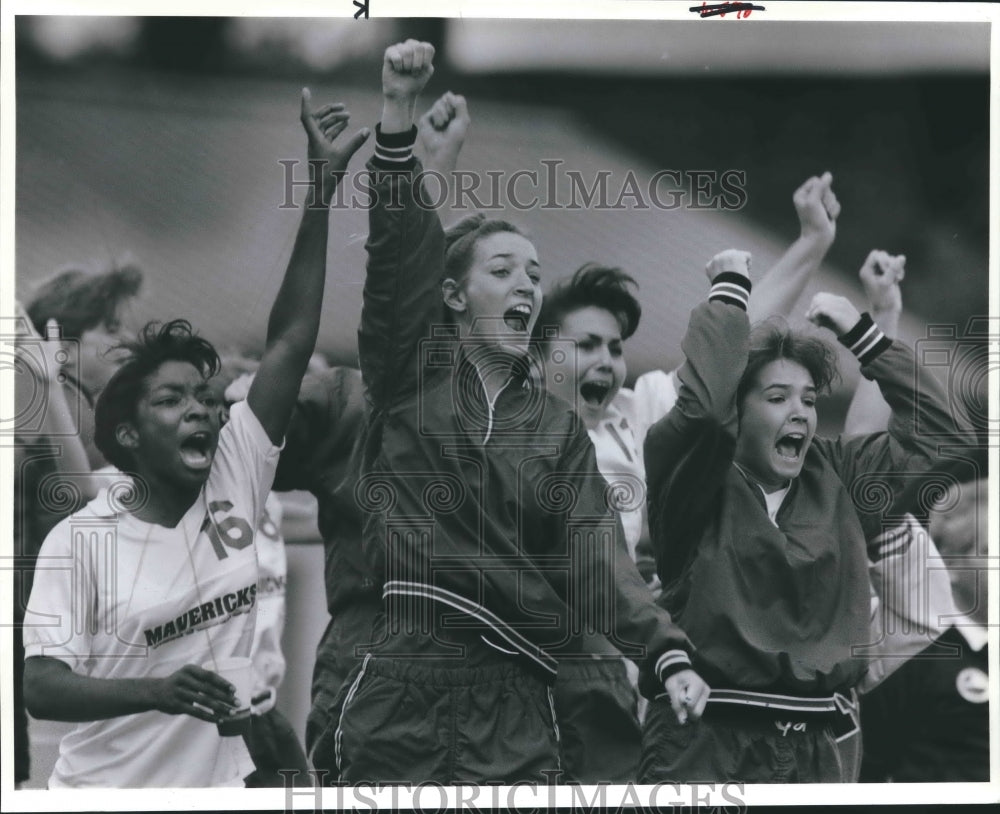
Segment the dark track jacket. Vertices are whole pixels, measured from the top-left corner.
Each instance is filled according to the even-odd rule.
[[[360,598],[381,595],[381,572],[366,561],[361,550],[362,514],[355,500],[358,462],[358,441],[364,420],[365,400],[360,372],[355,368],[337,367],[304,378],[286,435],[273,488],[279,491],[299,489],[311,492],[318,501],[318,527],[324,543],[325,557],[325,586],[328,612],[334,617],[347,605]]]
[[[625,550],[620,522],[606,500],[607,484],[597,468],[593,446],[572,407],[541,389],[533,361],[495,349],[473,363],[474,350],[463,344],[453,326],[443,324],[440,282],[444,265],[444,235],[437,213],[421,202],[416,160],[408,158],[399,172],[383,172],[378,150],[387,144],[399,154],[414,141],[415,131],[388,137],[377,131],[376,157],[368,164],[372,175],[368,263],[359,336],[360,362],[370,408],[362,439],[362,472],[356,495],[365,513],[364,544],[385,557],[388,622],[413,622],[427,606],[452,612],[445,623],[476,632],[489,644],[523,660],[548,681],[554,681],[558,659],[584,653],[578,638],[589,631],[602,633],[643,668],[645,693],[656,694],[667,676],[689,666],[687,638],[654,602]],[[478,371],[494,366],[508,376],[506,385],[490,406]]]
[[[969,439],[956,430],[941,388],[933,381],[915,382],[915,357],[908,347],[885,338],[867,315],[840,340],[859,354],[864,376],[876,380],[893,411],[888,433],[812,441],[803,466],[777,514],[777,527],[769,520],[762,492],[733,463],[737,429],[736,389],[747,361],[749,326],[745,311],[728,298],[714,296],[693,311],[683,347],[687,359],[679,373],[682,385],[676,407],[650,430],[645,443],[650,524],[663,591],[661,599],[696,647],[693,666],[712,687],[809,696],[827,695],[853,688],[866,669],[866,660],[852,655],[852,646],[869,643],[870,597],[866,540],[878,537],[892,495],[911,476],[932,466],[939,444],[962,445]]]

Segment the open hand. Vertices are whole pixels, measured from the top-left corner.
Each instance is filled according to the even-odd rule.
[[[314,109],[312,105],[311,93],[308,88],[303,88],[301,100],[301,121],[308,138],[308,158],[310,162],[310,172],[319,173],[320,177],[313,176],[313,183],[319,182],[319,196],[323,206],[329,206],[336,187],[346,171],[350,159],[370,135],[370,131],[365,127],[346,140],[339,143],[335,141],[348,125],[350,114],[342,103],[327,104]]]

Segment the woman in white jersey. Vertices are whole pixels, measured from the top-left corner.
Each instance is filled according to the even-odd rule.
[[[111,488],[55,528],[43,544],[26,620],[26,704],[35,717],[81,722],[62,742],[49,787],[191,787],[240,785],[254,767],[241,737],[222,737],[216,723],[227,716],[235,700],[234,688],[213,669],[229,657],[249,657],[253,637],[258,573],[253,530],[272,482],[279,446],[318,332],[326,262],[329,207],[338,179],[367,134],[364,130],[338,146],[334,141],[347,125],[348,115],[341,104],[312,108],[308,91],[303,91],[301,120],[307,132],[313,185],[282,284],[270,313],[266,350],[246,402],[235,406],[227,423],[220,431],[220,409],[209,382],[220,364],[214,348],[181,320],[146,327],[96,403],[96,444],[110,462],[133,477],[128,499]]]

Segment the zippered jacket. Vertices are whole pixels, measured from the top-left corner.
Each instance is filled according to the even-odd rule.
[[[663,593],[660,598],[696,646],[694,667],[711,687],[808,696],[827,695],[852,689],[866,671],[865,647],[870,641],[870,591],[866,543],[900,522],[887,511],[908,480],[932,467],[940,447],[960,448],[971,440],[949,413],[942,387],[929,376],[917,383],[915,355],[907,346],[885,337],[867,314],[840,340],[860,357],[862,374],[877,382],[893,413],[887,433],[812,440],[799,476],[794,479],[772,523],[762,492],[733,462],[738,424],[736,390],[749,356],[749,325],[744,305],[750,284],[719,275],[709,301],[694,309],[683,345],[686,360],[679,372],[681,385],[676,406],[648,432],[645,446],[651,531]]]
[[[597,468],[594,450],[581,420],[568,404],[543,390],[537,361],[493,346],[483,351],[463,343],[455,326],[444,320],[441,286],[446,241],[438,216],[422,197],[419,165],[410,155],[416,128],[409,133],[386,135],[376,130],[376,155],[368,165],[371,177],[367,271],[359,336],[359,355],[369,409],[361,440],[362,464],[356,495],[365,515],[364,541],[373,562],[385,557],[387,615],[390,625],[420,625],[443,608],[454,612],[448,621],[532,666],[546,681],[554,680],[558,660],[593,652],[583,639],[598,640],[601,634],[643,668],[645,693],[656,695],[667,675],[690,666],[687,638],[653,600],[628,555],[618,517],[609,506],[609,487]],[[497,370],[507,381],[491,405],[481,374]]]

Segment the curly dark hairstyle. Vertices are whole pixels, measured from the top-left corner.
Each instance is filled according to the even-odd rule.
[[[122,423],[134,421],[136,408],[147,379],[166,361],[188,362],[198,369],[206,380],[219,373],[220,359],[214,347],[206,340],[195,335],[189,322],[180,318],[163,324],[155,321],[147,324],[140,332],[135,341],[124,342],[113,350],[127,352],[123,363],[116,371],[98,397],[95,408],[95,444],[109,462],[120,469],[129,470],[134,464],[131,452],[119,444],[116,437],[116,429]]]
[[[93,273],[78,269],[65,269],[46,279],[37,286],[25,303],[25,309],[37,332],[44,336],[46,321],[55,318],[62,330],[62,336],[71,339],[78,339],[87,331],[103,326],[112,329],[117,329],[121,307],[139,294],[143,281],[143,272],[134,265],[126,263],[101,273]]]
[[[607,310],[616,318],[624,341],[632,336],[637,328],[641,317],[641,305],[629,286],[637,287],[635,280],[619,268],[587,263],[579,268],[569,280],[560,283],[546,294],[534,331],[536,339],[543,341],[552,333],[544,329],[559,326],[567,315],[576,310],[591,306]]]
[[[831,345],[818,337],[807,334],[794,332],[783,322],[772,319],[755,325],[750,336],[750,348],[747,364],[739,382],[737,392],[737,405],[741,409],[745,397],[761,369],[771,362],[781,359],[786,359],[798,363],[808,371],[819,394],[827,393],[840,377],[836,351]]]

